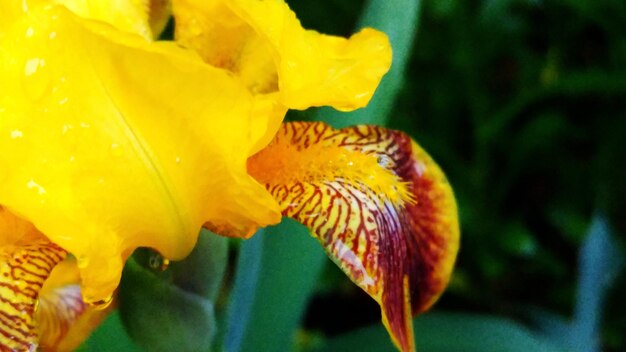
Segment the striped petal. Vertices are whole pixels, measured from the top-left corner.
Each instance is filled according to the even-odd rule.
[[[78,266],[73,258],[66,258],[67,252],[47,239],[28,222],[14,215],[5,208],[0,207],[0,351],[73,351],[106,315],[107,311],[88,306],[82,299]]]
[[[330,256],[357,285],[363,289],[381,305],[383,321],[396,345],[403,351],[414,351],[413,339],[412,316],[428,309],[436,300],[447,285],[459,246],[459,233],[456,205],[450,186],[441,170],[419,146],[403,133],[373,126],[359,126],[340,130],[336,130],[322,123],[288,123],[283,125],[273,142],[248,161],[249,172],[270,191],[280,204],[283,215],[294,218],[310,228]]]
[[[30,351],[36,349],[38,342],[38,334],[34,319],[40,289],[56,264],[63,260],[66,254],[64,250],[43,239],[39,241],[20,246],[4,246],[0,250],[0,351]]]

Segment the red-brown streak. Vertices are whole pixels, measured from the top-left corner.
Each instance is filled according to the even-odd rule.
[[[370,126],[359,126],[336,131],[323,123],[288,123],[283,126],[270,148],[284,138],[294,146],[292,158],[298,158],[298,153],[314,145],[332,148],[342,147],[354,152],[375,156],[382,167],[396,175],[412,196],[413,200],[393,204],[358,180],[344,180],[340,174],[298,182],[280,187],[270,181],[266,186],[281,204],[283,215],[294,218],[309,226],[330,255],[339,261],[345,272],[356,282],[360,282],[364,273],[356,267],[358,258],[370,277],[375,280],[373,285],[363,283],[361,287],[376,299],[380,299],[381,307],[393,337],[402,350],[409,351],[413,348],[410,313],[416,314],[428,308],[443,289],[447,280],[438,271],[443,264],[448,270],[456,253],[451,251],[447,240],[458,241],[454,236],[456,220],[449,221],[446,217],[456,219],[454,200],[445,181],[434,179],[439,172],[436,165],[428,160],[417,160],[411,139],[403,133]],[[323,199],[329,200],[330,209],[322,209]],[[364,250],[359,251],[359,240],[365,242]],[[435,169],[435,174],[430,170],[423,171],[424,166]],[[405,301],[411,301],[411,307],[405,308]],[[348,247],[334,245],[340,241]],[[448,233],[439,233],[442,226]],[[404,291],[406,281],[409,292]],[[334,214],[331,207],[338,207]]]
[[[1,326],[5,326],[7,327],[12,331],[16,332],[21,335],[21,339],[23,339],[28,336],[28,333],[19,326],[21,326],[19,322],[14,319],[3,314],[4,315],[0,315],[0,323],[1,321],[0,328]],[[12,335],[18,339],[20,339],[20,336],[18,336]],[[23,324],[23,325],[30,326],[28,324],[24,323]]]
[[[1,325],[0,326],[0,335],[1,335],[17,344],[25,347],[28,348],[31,346],[23,340],[18,340],[11,334],[3,329]],[[8,347],[9,346],[0,345],[5,351],[10,351],[14,352],[16,351],[12,348]]]

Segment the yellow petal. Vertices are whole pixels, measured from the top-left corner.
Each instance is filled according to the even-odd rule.
[[[295,15],[282,0],[259,1],[255,0],[178,0],[173,2],[176,21],[176,37],[179,42],[198,51],[205,60],[213,65],[229,69],[240,77],[253,93],[279,92],[280,102],[290,108],[303,109],[313,106],[329,105],[341,110],[351,110],[365,106],[370,99],[381,78],[389,69],[391,62],[391,48],[386,36],[380,32],[367,28],[348,39],[320,34],[303,28]]]
[[[412,316],[429,308],[447,286],[459,245],[459,231],[456,206],[452,191],[441,170],[419,146],[403,133],[373,126],[359,126],[340,130],[336,130],[322,123],[287,123],[282,126],[272,144],[250,159],[248,163],[249,172],[271,192],[280,203],[283,215],[294,218],[310,228],[330,256],[350,278],[381,305],[383,320],[395,344],[403,351],[414,351]]]
[[[280,221],[278,205],[246,171],[246,159],[257,146],[260,135],[250,129],[256,119],[281,120],[284,108],[259,103],[239,82],[226,72],[206,65],[199,57],[172,44],[146,41],[135,35],[119,33],[111,27],[80,19],[61,6],[47,6],[30,10],[12,25],[0,42],[0,151],[0,194],[0,203],[22,215],[53,241],[77,257],[83,283],[83,293],[87,301],[106,300],[117,286],[124,259],[138,246],[154,248],[170,259],[181,259],[192,249],[203,222],[232,235],[248,236],[255,228]]]
[[[14,215],[14,214],[4,207],[0,206],[0,247],[2,246],[13,245],[19,242],[24,243],[38,240],[42,237],[40,233],[32,224],[22,220]]]
[[[23,14],[24,10],[24,3],[14,0],[6,0],[4,1],[0,1],[0,41],[5,34],[4,32],[10,27],[13,22]]]

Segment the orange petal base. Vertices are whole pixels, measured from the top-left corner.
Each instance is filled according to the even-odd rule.
[[[329,255],[355,283],[363,289],[381,305],[383,321],[397,347],[404,351],[414,351],[412,316],[428,309],[440,295],[448,283],[459,246],[459,229],[456,205],[451,188],[443,173],[425,151],[403,133],[373,126],[360,126],[336,130],[323,123],[300,123],[284,123],[271,145],[248,160],[248,172],[267,188],[281,205],[282,214],[295,219],[307,226],[319,240]]]

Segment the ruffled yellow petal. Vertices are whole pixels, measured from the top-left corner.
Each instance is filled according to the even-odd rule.
[[[163,0],[3,0],[0,6],[0,22],[7,20],[13,21],[32,9],[41,6],[59,4],[65,6],[71,11],[84,18],[103,22],[113,26],[119,30],[140,35],[147,39],[152,39],[153,27],[155,35],[159,34],[169,16],[169,1]],[[4,23],[0,23],[1,30]]]
[[[381,78],[389,69],[391,62],[391,48],[386,36],[380,32],[367,28],[348,39],[320,34],[303,28],[295,15],[282,0],[259,1],[255,0],[175,0],[173,9],[176,20],[176,37],[179,42],[198,51],[205,60],[215,66],[229,69],[240,77],[252,92],[258,93],[279,92],[279,101],[290,108],[303,109],[313,106],[329,105],[341,110],[351,110],[365,106],[370,99]]]
[[[255,228],[280,221],[278,205],[246,171],[246,159],[258,145],[259,133],[250,129],[256,119],[280,120],[285,112],[282,107],[259,101],[225,71],[208,66],[197,56],[172,44],[146,41],[139,36],[117,32],[111,27],[80,19],[61,6],[44,6],[31,9],[12,25],[0,42],[0,151],[0,203],[27,218],[51,240],[77,257],[83,283],[83,295],[87,301],[106,300],[117,286],[125,258],[138,246],[153,247],[171,260],[182,258],[192,249],[202,223],[238,236],[250,235]]]
[[[429,308],[444,290],[449,280],[459,244],[459,228],[455,201],[451,189],[439,167],[419,146],[403,133],[372,126],[359,126],[340,130],[336,130],[322,123],[285,123],[271,144],[249,160],[249,172],[271,192],[280,203],[283,215],[294,218],[308,227],[319,240],[329,255],[351,279],[380,304],[384,323],[396,345],[404,352],[414,351],[412,316]]]
[[[119,30],[137,34],[149,39],[153,38],[150,22],[150,0],[46,0],[52,2],[64,5],[74,13],[84,18],[101,21],[109,24],[115,27]]]

